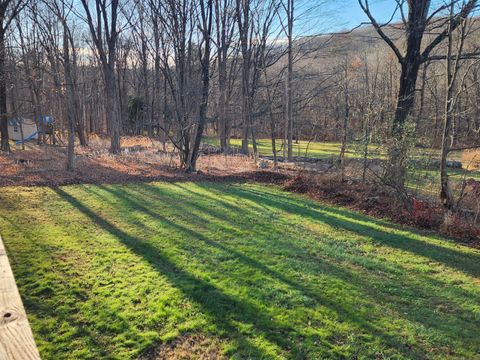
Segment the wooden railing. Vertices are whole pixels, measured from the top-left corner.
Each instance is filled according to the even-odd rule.
[[[8,259],[4,245],[0,236],[0,360],[38,360],[40,357],[21,299]]]

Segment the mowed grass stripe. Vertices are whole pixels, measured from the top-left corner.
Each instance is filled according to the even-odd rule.
[[[480,252],[428,234],[422,234],[340,208],[329,206],[281,191],[278,187],[250,184],[219,184],[205,183],[160,183],[117,185],[80,185],[57,188],[4,188],[0,194],[0,228],[42,357],[46,359],[131,359],[161,343],[166,343],[186,334],[198,334],[211,339],[227,358],[305,359],[366,357],[406,358],[476,358],[480,353],[477,332],[480,327]]]

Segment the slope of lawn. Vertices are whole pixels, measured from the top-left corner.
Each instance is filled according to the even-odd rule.
[[[168,344],[182,336],[199,336],[229,359],[299,359],[352,358],[438,359],[453,358],[474,359],[480,357],[480,252],[431,235],[424,235],[336,207],[332,207],[284,192],[274,186],[247,184],[185,183],[153,183],[122,185],[80,185],[55,188],[2,188],[0,192],[0,228],[28,315],[43,359],[132,359],[159,344]]]

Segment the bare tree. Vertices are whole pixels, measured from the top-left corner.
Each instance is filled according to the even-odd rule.
[[[292,87],[293,79],[293,34],[294,16],[295,0],[286,0],[282,2],[282,4],[285,10],[287,21],[285,28],[288,43],[287,50],[287,68],[285,85],[286,111],[285,109],[286,129],[287,150],[288,161],[293,161],[293,129],[294,125],[293,114],[293,91]]]
[[[196,168],[196,163],[199,153],[199,149],[206,121],[208,106],[210,83],[211,52],[213,15],[213,0],[199,0],[200,6],[199,23],[199,27],[201,34],[200,43],[198,46],[198,53],[201,69],[202,89],[198,121],[194,127],[194,135],[192,147],[187,157],[185,168],[187,172],[193,172]]]
[[[19,36],[19,40],[21,59],[24,66],[24,70],[26,77],[31,102],[33,106],[32,112],[34,121],[37,122],[39,129],[38,144],[46,143],[46,125],[43,118],[42,104],[44,104],[43,93],[42,89],[44,84],[44,78],[42,75],[45,69],[43,67],[43,49],[39,34],[40,29],[39,22],[40,24],[38,3],[31,3],[28,8],[28,12],[25,21],[26,25],[22,25],[22,21],[17,16],[16,21],[16,25]]]
[[[26,4],[26,0],[1,0],[0,3],[0,131],[1,135],[0,150],[10,152],[8,129],[7,89],[6,80],[7,75],[5,70],[6,66],[6,33],[10,25]]]
[[[347,144],[349,133],[350,111],[350,84],[349,73],[350,63],[348,57],[345,57],[343,67],[342,65],[343,75],[342,88],[344,104],[343,120],[342,125],[342,139],[340,152],[338,161],[341,169],[341,176],[343,182],[345,175],[345,169],[346,161],[345,156]]]
[[[169,0],[160,5],[156,12],[160,17],[164,31],[159,33],[162,53],[160,67],[168,87],[171,101],[173,128],[163,128],[164,132],[179,152],[181,165],[188,172],[195,171],[201,141],[207,118],[211,75],[210,70],[212,59],[211,53],[214,12],[213,5],[213,0]]]
[[[76,54],[74,36],[67,20],[69,15],[73,9],[73,3],[65,0],[61,0],[59,5],[56,0],[52,2],[52,10],[57,16],[62,25],[63,31],[63,55],[60,59],[63,63],[65,81],[66,103],[68,123],[67,164],[67,170],[72,171],[75,169],[75,131],[78,121],[78,104],[76,91],[77,85],[74,68],[76,63]],[[79,131],[80,137],[81,138],[83,131]]]
[[[81,0],[93,43],[99,60],[101,64],[104,78],[106,93],[107,112],[109,130],[111,138],[111,145],[110,152],[115,153],[120,153],[120,135],[121,117],[119,105],[117,84],[115,66],[117,47],[119,35],[118,17],[120,12],[120,8],[119,0],[93,0],[94,5],[93,10],[91,5],[92,1],[86,0]]]
[[[236,0],[236,12],[237,24],[239,31],[240,44],[242,60],[242,83],[241,87],[242,91],[242,124],[243,128],[242,151],[244,154],[248,154],[248,138],[251,126],[251,112],[252,100],[249,95],[250,81],[250,69],[252,57],[251,38],[252,31],[251,30],[251,0]]]
[[[449,36],[473,10],[476,6],[477,0],[469,0],[463,3],[458,12],[450,15],[447,20],[449,25],[444,27],[439,23],[438,18],[444,10],[449,9],[451,3],[457,3],[457,0],[452,0],[439,6],[435,9],[431,9],[431,0],[397,0],[397,10],[402,14],[404,36],[406,42],[404,54],[395,43],[392,37],[387,34],[385,27],[389,24],[380,24],[373,15],[370,9],[368,0],[358,0],[362,9],[379,35],[393,51],[401,67],[401,73],[395,114],[391,131],[391,137],[396,140],[390,149],[387,163],[385,176],[386,182],[398,189],[403,189],[406,177],[406,150],[404,145],[405,125],[414,105],[417,77],[421,65],[429,59],[433,50]],[[423,44],[424,35],[430,28],[441,29],[427,44]],[[408,15],[404,17],[405,3],[408,8]]]
[[[231,75],[235,72],[234,67],[236,63],[236,56],[231,56],[230,49],[234,41],[233,37],[235,30],[235,19],[232,15],[234,10],[234,0],[214,0],[215,14],[215,24],[217,49],[218,83],[218,122],[220,146],[223,151],[228,151],[229,144],[228,142],[229,134],[228,105],[231,92],[231,88],[228,76],[229,71]],[[230,62],[231,66],[229,70],[229,63]]]
[[[447,169],[447,164],[448,156],[454,143],[454,135],[453,127],[456,109],[459,96],[456,92],[457,88],[462,92],[462,85],[458,86],[458,78],[460,74],[461,59],[464,51],[465,40],[468,34],[468,25],[469,23],[467,18],[462,18],[458,31],[458,37],[454,40],[454,31],[449,31],[446,45],[447,49],[445,61],[445,81],[446,87],[444,107],[444,120],[441,149],[440,172],[440,180],[441,186],[440,199],[445,210],[444,226],[450,226],[449,222],[454,205],[454,197],[450,185]],[[454,24],[452,15],[454,12],[455,3],[450,3],[450,17],[448,26],[451,28]]]
[[[276,15],[280,3],[274,0],[236,0],[236,13],[237,25],[239,33],[239,42],[241,58],[241,74],[242,124],[243,129],[242,148],[242,153],[248,154],[249,144],[248,138],[251,134],[254,154],[257,154],[257,148],[253,118],[254,97],[257,90],[262,67],[261,64],[264,58],[262,54],[266,49],[267,43],[272,31],[272,23]]]

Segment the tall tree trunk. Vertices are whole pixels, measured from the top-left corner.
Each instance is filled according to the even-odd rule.
[[[267,105],[269,114],[270,124],[270,129],[271,143],[274,165],[275,170],[278,166],[278,161],[276,143],[276,127],[274,115],[272,107],[272,98],[269,85],[266,67],[265,66],[265,59],[263,59],[263,72],[265,80],[265,84],[267,97]]]
[[[212,21],[213,17],[212,8],[213,0],[207,0],[206,4],[203,0],[200,4],[201,25],[204,47],[203,49],[199,49],[200,60],[202,73],[202,93],[199,114],[199,118],[190,152],[188,152],[186,164],[186,172],[194,172],[196,169],[196,162],[198,158],[200,145],[206,121],[208,106],[210,83],[210,66],[211,44]]]
[[[251,126],[250,121],[251,111],[249,91],[249,71],[250,73],[249,64],[243,64],[242,81],[242,109],[243,129],[243,133],[242,146],[241,150],[243,154],[247,155],[249,151],[249,142],[248,140]]]
[[[288,61],[286,79],[286,124],[287,136],[286,134],[288,152],[287,150],[288,161],[293,161],[293,93],[292,89],[293,71],[293,33],[294,11],[294,0],[287,0],[287,27],[288,49],[287,56],[288,54]]]
[[[440,198],[445,211],[444,226],[448,227],[451,215],[454,205],[454,201],[453,194],[450,188],[449,180],[447,170],[447,160],[453,141],[453,128],[455,105],[455,96],[454,91],[459,68],[459,60],[463,50],[465,35],[465,20],[462,20],[461,31],[456,54],[455,59],[453,59],[453,40],[452,31],[449,31],[447,46],[446,67],[446,94],[445,101],[444,124],[442,139],[440,171],[441,187]],[[452,30],[452,16],[454,9],[453,2],[450,6],[450,13],[449,30]]]
[[[220,63],[219,59],[219,102],[219,119],[218,123],[219,129],[219,135],[220,145],[222,152],[228,152],[227,131],[227,97],[227,89],[226,82],[227,78],[226,73],[226,64]]]
[[[119,153],[121,149],[120,144],[120,119],[118,97],[117,88],[117,84],[115,79],[114,68],[113,70],[114,65],[112,64],[104,66],[104,71],[106,91],[106,102],[107,118],[109,130],[111,138],[111,146],[110,151],[114,154]]]
[[[251,121],[250,83],[250,71],[252,52],[250,41],[251,22],[250,15],[251,17],[250,10],[251,0],[236,0],[236,8],[237,24],[239,32],[240,43],[240,47],[242,58],[242,117],[243,135],[241,151],[244,155],[248,154],[249,149],[248,138],[250,133]]]
[[[390,147],[386,164],[385,173],[385,179],[388,184],[393,186],[398,189],[403,189],[406,178],[406,165],[407,155],[405,127],[406,122],[414,107],[415,93],[415,88],[418,74],[421,63],[420,61],[402,63],[399,93],[398,94],[395,115],[392,127],[391,136],[393,142]]]
[[[225,1],[221,7],[222,0],[215,0],[215,14],[218,55],[217,54],[218,74],[218,88],[219,92],[218,101],[218,110],[219,114],[218,123],[218,133],[222,152],[228,152],[227,117],[228,98],[227,93],[227,66],[228,58],[229,38],[228,18],[226,5]]]
[[[450,188],[449,179],[447,171],[447,163],[448,155],[450,151],[451,143],[452,130],[453,116],[453,110],[452,106],[453,100],[448,94],[447,97],[445,107],[445,119],[442,140],[441,152],[440,171],[441,187],[440,198],[444,209],[448,212],[452,210],[454,203],[453,195]],[[449,90],[446,92],[450,92],[450,88]]]
[[[70,51],[69,40],[67,32],[67,25],[64,20],[63,44],[64,66],[66,85],[67,110],[68,124],[68,134],[67,157],[67,170],[72,172],[75,168],[75,130],[77,114],[76,113],[76,102],[74,96],[74,86],[70,58]]]
[[[349,93],[349,71],[348,73],[349,65],[348,58],[345,59],[344,78],[344,84],[343,88],[344,92],[344,106],[343,126],[342,141],[341,148],[339,156],[339,160],[341,171],[341,177],[343,182],[345,175],[345,156],[348,137],[348,130],[350,114]]]

